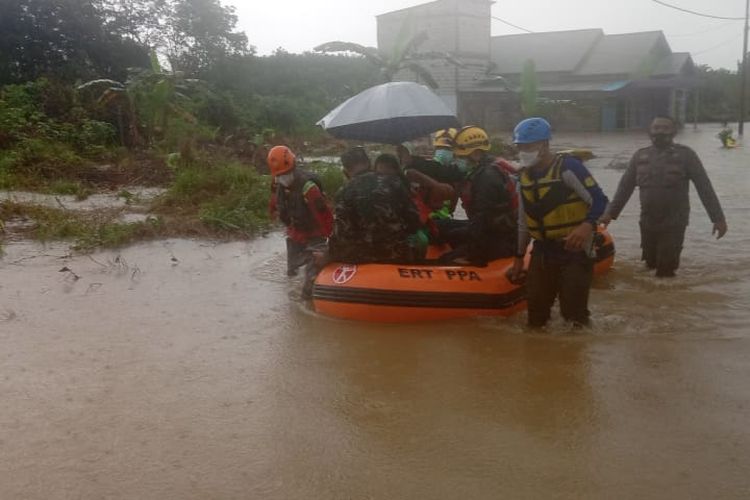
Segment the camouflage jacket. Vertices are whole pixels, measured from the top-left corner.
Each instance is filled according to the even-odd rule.
[[[408,238],[420,228],[419,212],[411,200],[410,193],[399,177],[379,175],[373,172],[366,172],[351,179],[336,195],[334,215],[335,219],[333,233],[329,241],[330,253],[333,260],[352,263],[377,262],[413,262],[414,252]]]

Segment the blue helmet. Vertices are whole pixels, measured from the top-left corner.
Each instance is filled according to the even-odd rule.
[[[534,117],[525,119],[518,123],[514,130],[514,144],[527,144],[551,139],[551,126],[545,119],[538,117]]]

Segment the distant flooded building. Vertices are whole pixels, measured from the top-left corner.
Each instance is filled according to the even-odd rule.
[[[607,131],[644,128],[655,115],[669,114],[682,122],[689,121],[687,105],[690,92],[697,88],[693,62],[689,53],[673,53],[662,31],[607,35],[600,29],[592,29],[499,36],[490,36],[491,2],[484,0],[439,0],[378,16],[378,48],[388,55],[406,35],[426,31],[430,38],[420,47],[419,52],[447,52],[460,62],[460,66],[448,64],[442,59],[429,59],[426,64],[440,86],[436,91],[457,111],[462,122],[482,124],[490,130],[507,130],[522,118],[520,99],[521,76],[528,60],[534,63],[538,93],[538,113],[549,118],[557,130]],[[398,75],[400,79],[420,81],[413,72],[405,71]]]

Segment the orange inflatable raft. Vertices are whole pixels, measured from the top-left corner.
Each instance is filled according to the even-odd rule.
[[[495,260],[485,267],[430,265],[365,264],[357,265],[334,263],[328,265],[317,276],[313,290],[313,303],[315,311],[326,316],[360,321],[397,323],[441,320],[480,316],[509,316],[526,308],[525,287],[510,283],[505,274],[512,265],[513,258]],[[611,268],[614,261],[614,243],[608,232],[599,230],[603,237],[597,247],[597,256],[594,271],[597,275],[605,273]]]

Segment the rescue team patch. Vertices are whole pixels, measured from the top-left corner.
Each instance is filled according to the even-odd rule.
[[[348,282],[356,275],[357,269],[357,265],[340,265],[332,274],[332,278],[333,282],[340,285]]]

